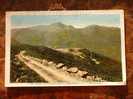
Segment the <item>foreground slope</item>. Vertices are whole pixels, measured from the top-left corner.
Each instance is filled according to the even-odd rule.
[[[65,52],[58,49],[57,50],[42,46],[35,46],[19,44],[20,45],[12,45],[12,53],[11,58],[12,56],[12,62],[13,60],[15,55],[19,53],[19,52],[24,50],[28,53],[26,54],[36,58],[42,59],[46,59],[46,60],[54,62],[56,64],[63,63],[67,68],[76,67],[81,70],[83,71],[87,71],[90,75],[98,76],[105,80],[110,81],[120,81],[122,80],[121,73],[121,64],[118,62],[109,58],[93,52],[91,52],[87,49],[85,49],[79,48],[77,52],[75,52],[73,51],[78,49],[77,48],[67,49],[70,52]],[[76,53],[80,53],[81,54],[76,54]],[[14,66],[12,63],[12,67]],[[61,49],[64,50],[66,50],[65,49]]]

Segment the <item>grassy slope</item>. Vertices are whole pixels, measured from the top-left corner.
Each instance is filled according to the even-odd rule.
[[[25,49],[24,46],[20,46],[22,45],[18,46],[14,45],[15,46],[11,46],[11,73],[10,78],[11,82],[18,82],[22,83],[31,82],[47,82],[35,72],[33,71],[24,64],[15,58],[15,56],[18,52],[19,53],[20,50]]]
[[[107,80],[112,81],[120,81],[122,79],[121,76],[121,66],[119,62],[112,60],[111,59],[101,55],[91,52],[93,54],[93,58],[94,58],[100,61],[101,64],[97,65],[92,62],[88,56],[89,56],[88,54],[89,50],[87,49],[82,49],[81,51],[84,55],[85,58],[80,58],[79,56],[75,56],[71,54],[68,54],[57,51],[50,48],[45,47],[41,46],[37,46],[23,45],[20,44],[20,45],[13,46],[12,44],[12,51],[16,53],[19,53],[20,50],[26,50],[29,55],[43,59],[43,58],[47,59],[51,61],[54,61],[56,63],[60,63],[60,62],[65,64],[65,65],[69,67],[73,66],[77,66],[78,67],[82,70],[86,70],[92,74],[93,75],[98,75],[102,77]]]
[[[121,56],[120,55],[120,30],[119,28],[109,27],[100,26],[94,25],[86,27],[87,28],[78,29],[71,26],[69,26],[62,24],[56,23],[58,24],[54,24],[47,26],[35,26],[37,27],[18,29],[12,30],[12,39],[17,41],[24,44],[35,45],[35,46],[38,45],[47,46],[53,48],[88,48],[93,51],[116,60],[120,61]]]

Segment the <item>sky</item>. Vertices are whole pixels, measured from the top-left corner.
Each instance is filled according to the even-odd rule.
[[[13,28],[21,27],[25,27],[39,25],[48,25],[54,23],[60,22],[67,25],[71,25],[77,28],[81,28],[85,27],[89,25],[101,25],[108,26],[119,27],[120,25],[120,15],[118,14],[92,14],[94,15],[91,14],[87,15],[35,15],[37,16],[33,15],[13,15],[11,18],[11,24]]]

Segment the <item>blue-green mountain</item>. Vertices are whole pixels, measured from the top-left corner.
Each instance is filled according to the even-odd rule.
[[[115,60],[120,61],[121,57],[121,52],[120,47],[121,49],[120,32],[120,28],[116,27],[111,27],[95,25],[90,25],[86,27],[82,28],[75,28],[74,26],[62,24],[63,23],[52,23],[54,24],[46,25],[41,25],[30,27],[24,28],[20,28],[12,29],[12,38],[11,43],[15,45],[17,42],[22,44],[26,44],[36,46],[46,46],[50,48],[87,48],[92,51],[103,55]]]

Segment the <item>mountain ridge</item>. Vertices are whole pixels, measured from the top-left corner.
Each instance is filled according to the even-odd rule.
[[[37,26],[28,28],[14,29],[12,29],[12,43],[13,45],[15,40],[16,41],[23,44],[35,45],[39,45],[46,46],[52,48],[89,48],[89,49],[99,53],[102,54],[104,54],[110,57],[115,58],[116,55],[118,55],[117,60],[120,60],[120,28],[116,27],[107,27],[103,26],[95,25],[88,26],[84,28],[76,28],[70,25],[66,25],[61,23],[54,23],[50,25]],[[112,54],[113,55],[108,55],[108,54]]]
[[[60,22],[57,22],[55,23],[45,25],[47,24],[34,25],[29,26],[25,27],[27,26],[23,27],[16,28],[18,27],[15,28],[14,26],[13,30],[17,29],[21,29],[32,28],[40,27],[49,26],[56,26],[54,25],[61,26],[68,26],[72,27],[76,29],[82,29],[90,27],[101,27],[114,28],[118,28],[120,27],[112,26],[101,25],[93,24],[82,27],[78,28],[72,25],[68,25]]]

